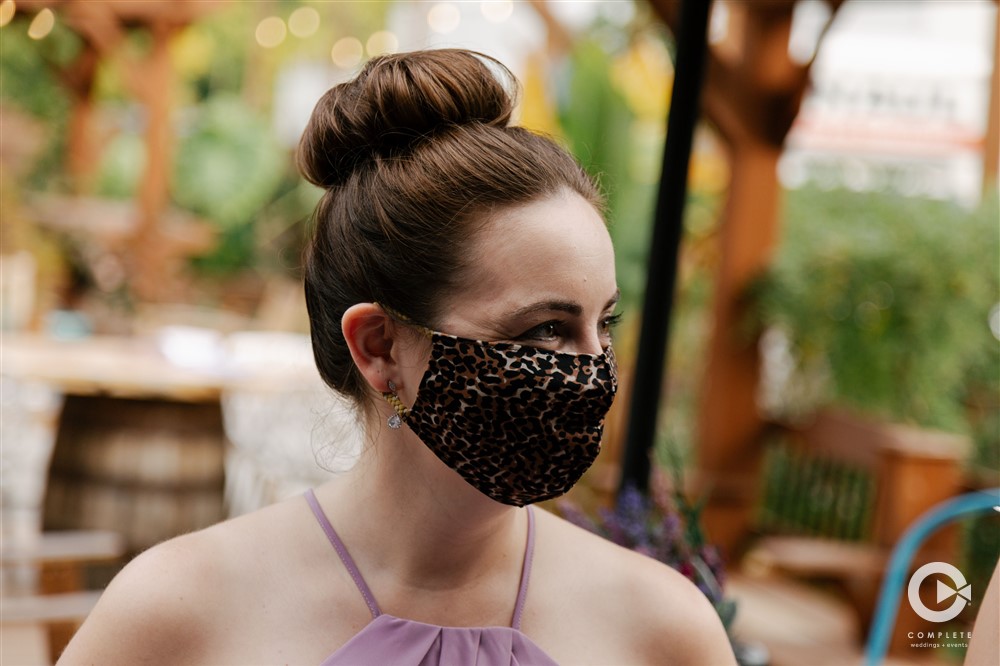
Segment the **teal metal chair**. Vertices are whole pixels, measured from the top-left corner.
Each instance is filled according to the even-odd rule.
[[[884,661],[902,598],[905,584],[912,560],[927,538],[943,525],[969,514],[1000,510],[1000,487],[987,490],[968,493],[940,503],[925,513],[910,526],[893,549],[882,585],[865,651],[865,666],[877,666]]]

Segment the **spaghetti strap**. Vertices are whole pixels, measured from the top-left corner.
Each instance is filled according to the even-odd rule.
[[[528,526],[527,536],[520,583],[511,624],[512,629],[520,631],[521,618],[526,598],[533,558],[535,531],[535,523],[534,510],[532,506],[527,506]]]
[[[308,489],[304,495],[315,517],[352,578],[365,601],[374,619],[382,614],[368,586],[352,558],[323,511],[318,502],[312,489]]]
[[[350,554],[323,511],[312,489],[308,489],[304,494],[314,516],[347,570],[370,610],[373,620],[382,614],[371,591]],[[529,583],[533,557],[535,537],[535,519],[533,506],[526,509],[528,521],[527,535],[519,587],[510,627],[519,631]]]

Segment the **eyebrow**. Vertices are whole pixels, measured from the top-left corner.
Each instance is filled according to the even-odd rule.
[[[550,300],[548,301],[541,301],[518,309],[509,314],[511,318],[520,318],[540,312],[553,311],[565,312],[574,316],[580,316],[583,311],[582,306],[577,303],[569,301]],[[604,310],[612,308],[621,298],[621,290],[617,288],[614,294],[605,305]]]

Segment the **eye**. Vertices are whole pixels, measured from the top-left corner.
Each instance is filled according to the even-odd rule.
[[[519,340],[551,341],[559,337],[561,322],[555,321],[549,321],[534,327],[526,331],[516,338]]]
[[[622,320],[622,313],[618,313],[605,317],[600,323],[600,331],[601,335],[610,335],[612,331]]]

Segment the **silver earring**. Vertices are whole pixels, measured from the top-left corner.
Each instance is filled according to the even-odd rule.
[[[399,429],[402,424],[402,416],[405,412],[405,408],[396,393],[397,388],[394,382],[390,380],[387,382],[390,392],[383,393],[384,398],[386,399],[395,411],[387,420],[387,425],[392,429]]]

